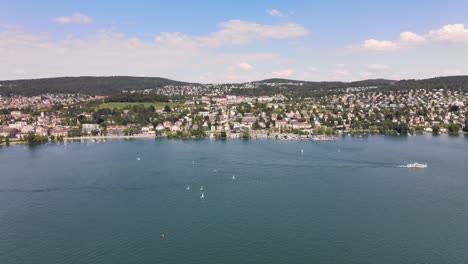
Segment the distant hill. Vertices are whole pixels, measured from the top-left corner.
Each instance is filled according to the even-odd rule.
[[[309,85],[324,85],[328,86],[332,85],[343,86],[367,86],[388,85],[397,82],[393,80],[381,79],[371,79],[359,81],[351,82],[316,82],[306,81],[296,80],[286,79],[274,78],[272,79],[268,79],[255,82],[253,83],[293,83],[291,84],[303,83]]]
[[[448,77],[441,77],[419,80],[402,80],[392,84],[390,88],[397,89],[403,89],[401,88],[410,89],[461,89],[468,92],[468,76],[450,76]]]
[[[48,93],[79,93],[93,95],[110,95],[117,94],[125,90],[133,90],[158,89],[167,85],[198,85],[200,84],[182,82],[156,77],[142,77],[114,76],[112,77],[68,77],[37,79],[22,80],[0,81],[0,95],[6,95],[13,94],[30,96]],[[450,77],[442,77],[420,80],[403,80],[397,81],[382,79],[374,79],[351,82],[313,82],[296,80],[280,79],[270,79],[254,82],[262,85],[257,89],[251,89],[233,90],[233,94],[246,95],[252,95],[282,93],[289,92],[291,95],[296,94],[308,95],[314,91],[318,91],[325,92],[329,89],[333,89],[346,87],[369,86],[378,86],[382,89],[462,89],[468,92],[468,76],[452,76]],[[291,84],[278,87],[273,87],[266,84],[268,83],[274,83]],[[294,85],[298,83],[304,83],[301,86]]]
[[[293,80],[289,79],[271,78],[273,79],[267,79],[259,81],[254,81],[254,83],[303,83],[308,81]]]
[[[190,83],[181,82],[163,78],[155,77],[139,77],[117,76],[111,77],[65,77],[55,78],[33,79],[22,80],[0,81],[0,95],[12,94],[25,95],[29,96],[47,93],[78,93],[94,95],[110,95],[118,93],[124,90],[133,90],[156,89],[168,85],[186,85]]]

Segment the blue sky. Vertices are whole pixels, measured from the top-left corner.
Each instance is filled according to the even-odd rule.
[[[276,77],[317,81],[326,80],[356,80],[372,78],[423,78],[446,75],[468,74],[468,1],[462,1],[318,1],[214,1],[210,0],[194,1],[46,1],[18,1],[0,1],[0,79],[17,79],[60,76],[105,75],[157,76],[195,82],[241,82]]]

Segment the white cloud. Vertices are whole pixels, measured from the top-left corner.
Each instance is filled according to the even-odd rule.
[[[425,36],[426,39],[433,42],[454,43],[461,42],[468,42],[468,29],[465,28],[463,24],[448,24],[450,25],[446,25],[439,29],[429,31]]]
[[[373,39],[369,39],[364,42],[363,47],[368,50],[377,51],[381,51],[396,50],[400,47],[399,46],[396,42],[390,41],[384,41]]]
[[[221,24],[219,30],[203,35],[188,35],[180,33],[165,33],[157,35],[153,40],[147,40],[126,35],[120,32],[102,30],[92,35],[84,36],[69,35],[61,40],[45,34],[39,34],[28,32],[20,27],[8,25],[0,25],[0,53],[3,57],[0,61],[0,79],[34,78],[43,77],[97,75],[102,76],[109,75],[158,76],[187,81],[203,80],[216,82],[229,80],[244,81],[250,81],[269,76],[272,70],[268,61],[281,58],[279,53],[259,52],[249,52],[243,49],[237,52],[228,52],[217,47],[238,45],[261,41],[281,39],[304,35],[308,33],[301,25],[291,24],[265,25],[251,22],[235,21],[229,21]],[[233,65],[233,69],[229,76],[226,72],[228,65]],[[289,72],[283,72],[284,76]]]
[[[285,15],[283,13],[276,9],[268,9],[270,10],[266,10],[266,13],[272,16],[277,17],[285,17]]]
[[[265,25],[247,21],[235,20],[232,20],[218,24],[219,30],[205,35],[195,36],[191,36],[176,32],[165,32],[160,34],[155,37],[156,41],[163,45],[175,45],[197,47],[219,47],[229,45],[244,45],[256,40],[275,39],[284,39],[304,36],[310,33],[301,25],[292,23],[269,25]]]
[[[86,23],[88,24],[92,22],[92,18],[86,15],[78,13],[74,13],[74,14],[67,16],[63,16],[57,17],[53,20],[57,23],[62,24],[77,24]]]
[[[422,36],[420,36],[412,32],[406,31],[407,32],[402,32],[400,35],[400,40],[403,42],[410,42],[415,43],[425,41],[425,38]]]
[[[237,66],[238,68],[242,70],[247,71],[253,70],[253,66],[248,63],[244,62],[243,63],[239,63]]]
[[[396,50],[409,45],[413,45],[425,43],[430,44],[440,43],[444,44],[457,43],[468,43],[468,31],[463,24],[449,24],[435,30],[431,30],[425,34],[419,35],[410,31],[406,31],[401,33],[398,40],[391,41],[389,40],[383,40],[369,39],[365,41],[361,46],[365,49],[373,51],[387,51]]]
[[[389,68],[387,67],[389,66],[382,64],[371,64],[367,65],[367,67],[369,70],[377,71],[381,71]]]

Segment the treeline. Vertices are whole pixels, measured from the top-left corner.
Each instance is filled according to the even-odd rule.
[[[236,89],[232,90],[232,94],[236,95],[255,96],[281,94],[286,95],[284,96],[295,98],[295,97],[302,98],[326,95],[335,90],[350,87],[379,86],[387,86],[392,84],[396,81],[381,79],[357,81],[358,82],[305,82],[283,79],[270,79],[258,82],[260,84],[258,88],[254,89]],[[281,86],[270,86],[265,83],[281,83]],[[298,83],[302,83],[302,85],[297,85]]]
[[[73,94],[77,93],[93,95],[111,95],[120,93],[124,90],[134,90],[157,89],[167,85],[187,85],[188,83],[181,82],[163,78],[153,77],[139,77],[117,76],[111,77],[66,77],[54,78],[36,79],[22,80],[0,81],[0,95],[8,95],[13,94],[17,95],[30,96],[38,95],[48,93],[68,93]]]
[[[298,81],[282,79],[271,79],[258,82],[262,84],[256,89],[241,89],[233,90],[232,93],[238,95],[255,96],[268,95],[272,95],[280,93],[288,97],[301,99],[300,98],[314,97],[328,95],[335,92],[339,93],[344,91],[338,89],[350,87],[359,87],[378,86],[377,91],[383,91],[421,89],[425,89],[430,90],[434,89],[455,90],[462,90],[468,93],[468,76],[453,76],[451,77],[442,77],[419,80],[406,80],[396,81],[381,79],[366,80],[353,82],[302,82],[304,85],[297,85]],[[270,86],[263,83],[282,83],[282,86]]]
[[[12,94],[28,96],[38,95],[46,93],[79,93],[93,95],[118,95],[124,90],[141,90],[151,89],[156,90],[167,85],[188,85],[189,83],[180,82],[162,78],[152,77],[138,77],[116,76],[114,77],[71,77],[40,79],[5,81],[0,81],[0,95],[8,95]],[[353,82],[310,82],[282,79],[272,79],[256,82],[262,84],[256,89],[233,89],[231,94],[256,96],[263,95],[270,95],[280,93],[292,97],[310,97],[324,95],[341,88],[351,87],[378,86],[383,90],[416,89],[460,89],[468,92],[468,76],[453,76],[451,77],[442,77],[420,80],[406,80],[396,81],[381,79],[366,80]],[[265,83],[284,83],[280,86],[270,86]],[[297,83],[303,83],[303,85],[297,85]]]
[[[441,77],[428,79],[418,80],[402,80],[386,86],[382,86],[383,89],[392,89],[396,90],[403,89],[442,89],[451,90],[460,89],[468,92],[468,76],[452,76],[450,77]]]
[[[169,102],[169,97],[164,95],[152,94],[142,94],[120,93],[118,94],[109,96],[106,100],[108,102]]]

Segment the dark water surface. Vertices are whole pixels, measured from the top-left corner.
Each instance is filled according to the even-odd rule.
[[[133,140],[112,140],[98,144],[93,142],[5,147],[0,148],[0,264],[34,263],[43,264],[68,263],[324,263],[392,263],[468,263],[468,138],[443,136],[390,137],[374,136],[360,138],[347,136],[335,142],[286,142],[270,140],[188,141],[143,139]],[[427,169],[410,169],[397,166],[414,162],[428,163]],[[204,188],[205,200],[200,199],[202,184]],[[161,240],[161,233],[166,233],[166,240]]]

